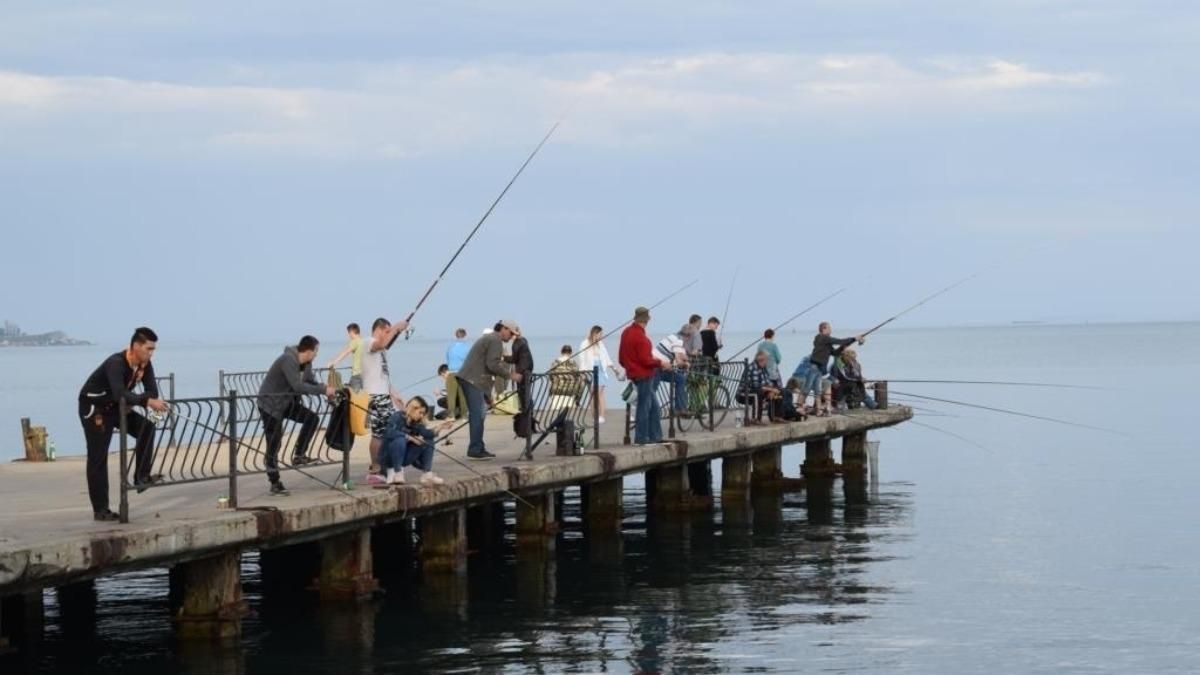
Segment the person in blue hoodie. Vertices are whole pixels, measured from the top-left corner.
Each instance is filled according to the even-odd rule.
[[[444,484],[444,480],[433,473],[432,464],[435,447],[435,431],[424,425],[429,413],[429,405],[421,396],[415,396],[408,401],[402,414],[393,415],[389,421],[380,458],[381,466],[386,471],[386,485],[401,485],[405,483],[403,468],[410,465],[423,472],[419,483],[424,486],[439,486]],[[449,427],[451,423],[447,422],[440,426],[441,431]]]
[[[457,419],[466,415],[467,409],[467,402],[466,395],[458,385],[456,375],[463,367],[471,346],[466,340],[467,330],[460,328],[455,331],[455,340],[447,347],[445,361],[449,374],[446,380],[446,404],[448,419]]]

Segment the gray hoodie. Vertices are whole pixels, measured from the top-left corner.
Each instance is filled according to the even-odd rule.
[[[310,364],[300,365],[297,347],[289,345],[270,367],[259,389],[258,408],[264,413],[281,419],[289,407],[301,394],[323,395],[326,387],[317,381]],[[294,395],[289,398],[286,394]]]

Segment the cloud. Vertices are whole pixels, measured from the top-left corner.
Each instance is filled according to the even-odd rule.
[[[284,73],[241,65],[230,67],[228,84],[169,82],[93,76],[49,76],[0,71],[0,147],[117,148],[127,152],[230,152],[392,158],[440,152],[499,137],[525,138],[533,120],[541,124],[571,106],[575,120],[566,134],[575,142],[600,145],[685,142],[724,126],[799,127],[817,117],[837,119],[849,114],[886,121],[899,105],[933,116],[965,110],[1012,109],[1048,90],[1085,89],[1107,83],[1095,72],[1054,72],[1007,60],[971,61],[948,59],[906,63],[885,54],[710,53],[620,59],[616,64],[606,55],[570,55],[525,61],[324,66],[308,86],[293,68]]]

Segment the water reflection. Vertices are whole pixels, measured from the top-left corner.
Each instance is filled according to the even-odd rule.
[[[455,672],[728,672],[732,670],[794,670],[796,663],[771,660],[793,652],[786,643],[798,625],[839,625],[870,619],[872,606],[886,601],[895,590],[878,582],[872,568],[891,557],[887,546],[905,535],[910,506],[906,486],[884,486],[877,497],[847,499],[841,481],[811,484],[808,493],[792,495],[759,491],[751,498],[716,504],[719,508],[692,515],[647,515],[643,492],[627,490],[624,536],[582,536],[577,494],[564,503],[566,531],[559,536],[553,557],[518,556],[511,532],[512,506],[504,513],[510,528],[499,553],[472,555],[467,574],[422,575],[414,557],[395,551],[376,569],[386,593],[378,600],[343,606],[321,605],[312,593],[300,591],[306,571],[264,587],[256,553],[245,556],[246,593],[256,614],[246,620],[241,643],[231,648],[179,644],[173,639],[166,597],[166,574],[160,571],[126,575],[98,583],[99,603],[80,601],[84,619],[63,615],[49,593],[45,643],[28,667],[50,672],[114,672],[311,672],[317,670],[362,673],[428,670]]]

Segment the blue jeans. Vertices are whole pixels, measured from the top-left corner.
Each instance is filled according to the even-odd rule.
[[[412,466],[420,470],[428,472],[432,470],[432,461],[434,453],[434,446],[430,443],[425,443],[419,445],[408,443],[405,457],[403,461],[403,466]]]
[[[657,376],[633,381],[637,391],[637,401],[635,427],[635,443],[640,444],[661,442],[662,437],[661,413],[655,393],[658,380]]]
[[[459,384],[466,397],[469,420],[469,438],[468,455],[477,454],[485,450],[483,437],[486,408],[484,400],[484,392],[474,385],[460,378]]]
[[[674,402],[673,406],[675,411],[684,411],[688,409],[688,400],[686,388],[687,375],[685,370],[677,368],[671,371],[659,370],[657,376],[660,382],[669,383],[674,379]]]
[[[804,394],[813,393],[819,398],[821,394],[820,380],[825,374],[823,370],[815,364],[810,363],[808,371],[806,375],[802,391]]]

